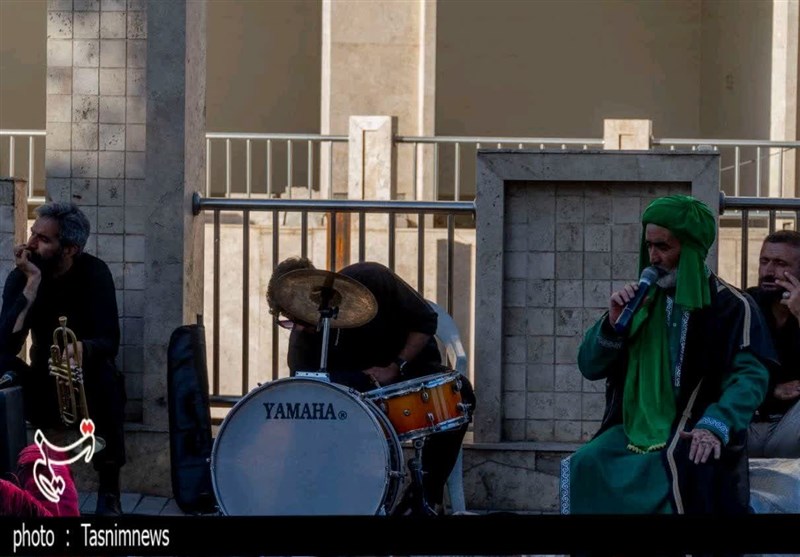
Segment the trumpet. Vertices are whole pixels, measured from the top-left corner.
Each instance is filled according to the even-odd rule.
[[[53,343],[50,349],[49,370],[51,375],[55,377],[59,403],[59,412],[63,423],[67,426],[71,426],[79,422],[83,419],[89,419],[89,415],[83,381],[82,358],[78,348],[78,341],[73,331],[66,326],[68,319],[62,315],[59,319],[60,326],[53,331]],[[68,346],[72,346],[74,361],[74,365],[70,363],[68,355]]]

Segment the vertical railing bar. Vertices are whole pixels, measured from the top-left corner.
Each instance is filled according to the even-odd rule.
[[[417,173],[418,171],[417,167],[418,163],[418,154],[419,144],[414,142],[413,147],[412,159],[413,187],[414,198],[416,201],[420,199],[418,188],[418,177]]]
[[[328,194],[328,198],[333,200],[333,155],[332,151],[333,145],[333,141],[328,141],[328,158],[329,162],[328,167],[328,187],[329,189]]]
[[[776,228],[776,220],[777,214],[776,210],[772,209],[770,210],[769,211],[769,233],[775,232]]]
[[[33,198],[34,190],[34,157],[35,151],[34,140],[34,136],[29,136],[28,157],[28,196]]]
[[[456,142],[455,147],[455,159],[454,182],[454,200],[459,202],[460,194],[460,181],[461,177],[460,172],[460,144]]]
[[[214,237],[213,244],[213,312],[213,349],[214,353],[212,370],[213,394],[220,395],[220,371],[219,367],[220,355],[220,284],[221,280],[220,273],[220,210],[216,208],[213,213],[213,233]]]
[[[308,253],[308,210],[303,210],[301,213],[301,257],[306,258]]]
[[[242,270],[243,274],[242,289],[243,302],[242,306],[242,390],[241,394],[244,395],[249,391],[249,281],[250,267],[249,269],[250,255],[250,211],[246,208],[243,212],[243,265]]]
[[[337,233],[336,229],[337,223],[337,212],[330,212],[330,220],[329,224],[330,234],[330,247],[329,247],[331,255],[329,265],[330,263],[330,268],[327,270],[331,270],[335,271],[337,266],[336,257],[337,253],[336,248]]]
[[[15,136],[11,135],[13,136],[9,136],[9,176],[14,178],[15,172]]]
[[[453,291],[454,247],[454,230],[455,214],[449,213],[447,219],[447,225],[448,229],[447,236],[447,276],[446,280],[447,290],[447,311],[451,316],[453,313]]]
[[[434,172],[433,181],[434,179],[433,188],[433,200],[439,200],[438,170],[439,164],[439,143],[434,143],[434,159],[433,163],[434,167]]]
[[[206,142],[206,187],[205,189],[206,197],[210,197],[211,170],[211,139],[207,137]]]
[[[418,212],[418,222],[417,227],[418,231],[417,267],[418,265],[417,278],[418,290],[424,298],[424,277],[425,273],[424,264],[424,251],[425,243],[424,245],[425,229],[425,212]]]
[[[740,195],[740,146],[736,145],[734,151],[735,156],[734,167],[734,187],[735,195],[738,196]]]
[[[359,214],[359,262],[365,261],[366,257],[365,243],[366,229],[366,214],[362,210]]]
[[[277,321],[279,317],[278,315],[273,315],[272,340],[272,381],[279,379],[278,368],[279,370],[278,345],[279,342]],[[272,267],[273,271],[277,267],[279,259],[279,230],[278,226],[279,218],[279,210],[272,210]]]
[[[778,197],[783,197],[784,193],[784,170],[783,172],[784,164],[784,157],[785,149],[781,147],[779,150],[779,186]]]
[[[756,196],[759,197],[761,196],[761,148],[760,146],[756,148]]]
[[[231,194],[231,140],[226,138],[226,197],[230,198]]]
[[[287,180],[286,193],[288,194],[288,198],[292,199],[293,170],[293,141],[288,139],[287,144]]]
[[[313,144],[312,140],[308,140],[307,145],[308,145],[307,168],[307,172],[308,176],[307,180],[308,188],[308,198],[311,199],[313,198],[312,192],[313,190],[313,164],[314,160],[313,149]]]
[[[395,214],[390,212],[388,215],[388,266],[393,272],[395,268],[395,248],[396,240],[395,236],[396,220]]]
[[[246,143],[246,194],[248,198],[252,198],[252,149],[251,140],[247,138]]]
[[[742,209],[742,235],[741,258],[741,289],[747,289],[748,258],[749,228],[749,209]]]
[[[272,196],[272,140],[268,139],[266,143],[266,161],[265,163],[266,167],[265,171],[266,175],[266,180],[267,196],[268,198]]]

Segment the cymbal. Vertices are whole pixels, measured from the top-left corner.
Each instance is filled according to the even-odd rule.
[[[338,307],[338,315],[330,321],[330,328],[349,328],[358,327],[371,321],[377,313],[377,302],[371,291],[361,283],[356,280],[341,274],[325,270],[309,269],[290,271],[278,279],[274,286],[274,299],[277,305],[294,318],[310,324],[316,324],[320,318],[320,307],[323,287],[332,288],[333,296],[327,307]]]

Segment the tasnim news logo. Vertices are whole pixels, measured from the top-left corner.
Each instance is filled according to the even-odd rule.
[[[61,447],[53,444],[47,440],[41,430],[36,430],[34,440],[39,449],[41,458],[37,459],[34,465],[33,475],[36,484],[43,496],[55,504],[59,502],[66,486],[64,479],[53,470],[53,465],[68,465],[78,461],[83,457],[86,463],[90,462],[96,450],[95,425],[91,419],[83,419],[80,425],[81,437],[73,443],[65,447]],[[48,450],[53,453],[66,455],[64,460],[53,460],[48,454]]]

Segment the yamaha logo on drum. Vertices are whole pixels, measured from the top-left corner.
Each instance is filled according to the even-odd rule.
[[[299,403],[301,402],[287,403],[282,402],[276,403],[269,403],[265,402],[263,405],[266,411],[266,419],[324,420],[343,420],[347,418],[347,412],[342,410],[336,413],[332,403]]]

